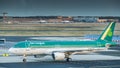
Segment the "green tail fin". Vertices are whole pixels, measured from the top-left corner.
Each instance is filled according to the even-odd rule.
[[[112,41],[112,37],[114,32],[115,24],[115,22],[111,22],[106,28],[103,32],[98,39],[98,40],[111,41]]]

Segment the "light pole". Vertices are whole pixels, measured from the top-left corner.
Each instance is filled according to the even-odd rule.
[[[6,14],[9,14],[6,12],[1,13],[3,14],[3,21],[5,24],[6,20]]]

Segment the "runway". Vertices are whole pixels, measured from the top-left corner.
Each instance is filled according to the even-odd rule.
[[[120,68],[120,60],[89,60],[85,61],[76,61],[68,62],[58,61],[60,62],[56,61],[58,62],[52,61],[48,61],[34,62],[30,62],[24,63],[20,62],[16,63],[0,63],[0,68]]]
[[[11,37],[1,36],[1,37],[6,39],[6,43],[5,44],[0,46],[0,68],[120,68],[120,48],[119,46],[110,48],[110,50],[106,51],[97,52],[88,54],[80,55],[72,55],[71,58],[72,56],[72,60],[71,62],[61,61],[53,61],[52,57],[51,56],[47,56],[42,58],[35,58],[32,56],[27,56],[27,62],[25,63],[22,62],[22,58],[24,57],[20,56],[17,56],[10,54],[10,56],[6,57],[2,56],[3,53],[9,53],[8,50],[9,48],[15,44],[20,41],[31,40],[36,40],[36,38],[37,38],[38,41],[38,39],[39,38],[40,38],[39,40],[44,40],[42,39],[47,40],[45,39],[50,40],[50,37],[31,37],[27,36],[28,37],[16,37],[18,36]],[[73,38],[74,40],[78,40],[80,37],[78,38],[78,37],[71,37],[68,39]],[[60,37],[61,40],[67,37]],[[54,37],[55,39],[59,37]],[[75,39],[75,38],[76,38],[78,39]]]

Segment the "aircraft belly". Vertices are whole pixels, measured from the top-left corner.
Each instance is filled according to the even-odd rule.
[[[25,54],[30,55],[43,54],[52,54],[54,52],[65,52],[68,51],[66,52],[72,51],[76,51],[74,52],[79,51],[93,50],[99,50],[104,48],[89,48],[85,47],[87,48],[20,48],[14,49],[14,53],[17,54],[21,55]]]

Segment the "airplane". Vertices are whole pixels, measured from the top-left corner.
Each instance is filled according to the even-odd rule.
[[[54,40],[50,41],[25,41],[19,42],[9,49],[9,53],[10,52],[16,55],[22,55],[23,57],[23,62],[24,62],[28,61],[26,59],[27,56],[32,55],[36,58],[39,58],[39,56],[43,56],[50,55],[52,56],[53,60],[58,61],[63,61],[65,60],[67,62],[72,61],[72,58],[69,56],[74,55],[78,52],[79,52],[79,54],[89,53],[93,52],[106,50],[111,46],[116,46],[116,43],[114,42],[112,42],[112,38],[114,31],[114,29],[116,22],[111,22],[102,33],[98,39],[97,40],[89,41],[64,41],[66,40],[62,41],[52,41]]]

